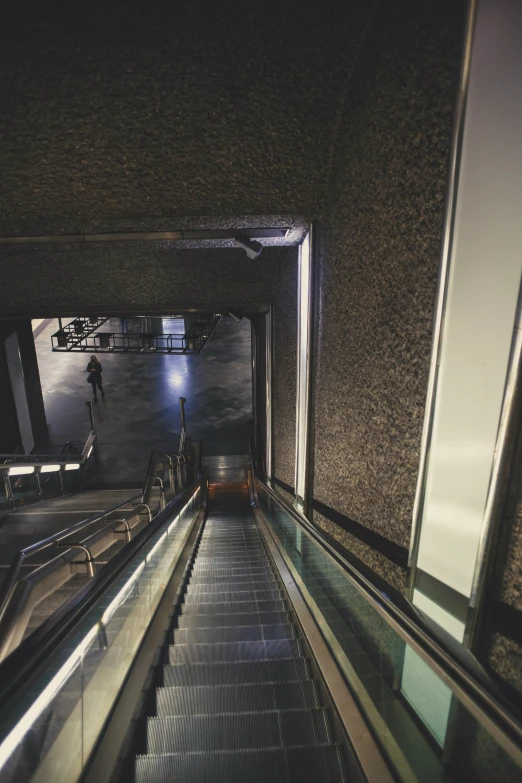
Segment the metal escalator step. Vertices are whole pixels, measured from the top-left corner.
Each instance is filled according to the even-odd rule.
[[[276,685],[270,684],[257,684],[160,688],[156,689],[156,711],[159,716],[201,714],[217,714],[251,712],[260,712],[264,710],[277,710],[312,709],[320,706],[320,697],[314,680],[281,682]]]
[[[267,559],[267,554],[260,544],[246,547],[238,551],[229,547],[223,547],[218,553],[215,547],[210,547],[207,552],[198,547],[197,556],[200,561],[229,560],[239,560],[245,556],[252,559]]]
[[[249,552],[266,555],[266,550],[261,542],[260,538],[253,539],[246,541],[240,541],[237,539],[230,539],[218,538],[208,539],[202,538],[198,547],[198,554],[207,553],[207,556],[214,556],[218,549],[222,556],[228,556],[234,553],[234,550],[237,550],[236,555],[246,551]]]
[[[260,660],[296,658],[303,657],[301,648],[298,640],[272,640],[270,641],[259,641],[189,644],[183,645],[177,644],[169,646],[168,655],[169,664],[207,662]]]
[[[251,570],[262,571],[272,571],[272,564],[267,560],[259,558],[250,558],[246,556],[236,560],[224,559],[218,560],[210,559],[206,562],[202,562],[197,557],[191,573],[209,572],[213,573],[219,571],[253,571]]]
[[[214,527],[209,533],[205,531],[199,543],[198,548],[230,547],[232,546],[246,548],[254,548],[264,547],[263,540],[255,529],[247,528],[241,526],[237,526],[229,534],[221,528]]]
[[[218,554],[214,551],[210,551],[207,555],[198,550],[197,559],[198,564],[231,563],[240,563],[245,561],[252,562],[260,561],[264,563],[268,562],[268,558],[265,552],[258,547],[247,549],[238,553],[227,551]]]
[[[237,601],[217,603],[209,603],[198,600],[182,604],[182,615],[199,614],[197,615],[212,614],[240,614],[253,612],[280,611],[285,611],[287,607],[283,600],[254,601]]]
[[[179,781],[186,783],[264,783],[269,779],[280,783],[347,783],[348,779],[342,765],[340,747],[336,745],[322,747],[242,751],[228,752],[196,753],[142,756],[136,758],[136,783],[173,783]]]
[[[230,590],[239,589],[245,589],[244,586],[255,585],[278,585],[274,575],[256,576],[247,575],[242,577],[236,577],[232,579],[228,577],[214,577],[202,576],[196,577],[192,576],[189,581],[190,586],[205,586],[216,587],[216,589],[220,586]]]
[[[250,558],[267,559],[266,551],[259,546],[252,545],[247,547],[227,546],[219,547],[213,546],[202,548],[198,548],[197,557],[209,560],[228,558],[236,559],[243,558]]]
[[[198,567],[196,559],[196,566],[191,570],[191,575],[197,576],[218,577],[228,577],[232,578],[236,576],[264,575],[268,576],[275,573],[274,569],[268,566],[264,567],[249,567],[247,562],[239,567]]]
[[[289,614],[285,611],[279,612],[260,612],[215,614],[193,614],[179,615],[176,619],[178,629],[179,628],[200,627],[198,628],[213,627],[225,627],[233,625],[259,625],[289,623]]]
[[[237,626],[210,628],[196,628],[174,629],[170,636],[170,643],[183,644],[216,643],[286,639],[295,639],[295,631],[293,625],[289,624],[271,625]]]
[[[147,749],[149,753],[187,752],[284,747],[299,745],[328,745],[330,736],[326,721],[326,709],[321,708],[312,710],[295,710],[290,712],[270,711],[235,714],[167,716],[147,718]],[[300,741],[294,742],[299,731]]]
[[[299,659],[267,660],[262,661],[207,663],[176,664],[163,666],[163,686],[215,685],[276,682],[290,680],[305,680],[310,679],[307,660],[299,657]]]
[[[250,601],[283,600],[283,595],[281,590],[252,590],[230,591],[224,592],[217,590],[211,591],[193,588],[189,588],[183,597],[183,604],[189,604],[198,603],[211,604]]]
[[[266,564],[270,561],[265,552],[257,549],[248,549],[230,552],[225,550],[217,552],[213,549],[206,553],[198,552],[195,561],[202,565],[208,566],[209,565],[220,564],[221,566],[229,564],[237,566],[245,563],[254,564],[252,563]]]

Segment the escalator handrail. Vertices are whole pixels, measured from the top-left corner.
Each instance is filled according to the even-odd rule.
[[[5,613],[14,589],[19,574],[23,563],[27,558],[80,531],[86,528],[122,507],[142,497],[141,493],[131,497],[101,513],[98,513],[48,537],[32,544],[19,551],[13,560],[0,591],[0,621]]]
[[[404,611],[395,605],[387,595],[379,590],[335,549],[331,544],[311,522],[281,497],[254,472],[255,479],[267,494],[294,519],[297,523],[356,584],[367,599],[387,622],[400,629],[402,637],[413,642],[418,653],[426,660],[435,660],[448,678],[456,687],[457,691],[465,694],[474,701],[487,722],[492,722],[516,744],[522,748],[522,722],[504,695],[470,652],[466,650],[456,651],[443,644],[430,628],[424,615],[409,603],[408,606],[413,617],[409,617]],[[447,638],[450,644],[453,639]]]
[[[80,623],[100,595],[107,590],[121,572],[166,520],[176,513],[179,507],[183,507],[201,485],[201,475],[198,475],[192,484],[181,492],[133,539],[92,577],[89,582],[60,607],[11,654],[0,665],[0,703],[3,711],[8,705],[11,698],[17,696],[22,687],[26,687],[41,665],[73,628]]]

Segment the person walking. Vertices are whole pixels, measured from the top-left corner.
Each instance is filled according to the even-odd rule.
[[[89,373],[87,381],[91,384],[95,401],[97,401],[97,387],[100,391],[104,399],[105,395],[102,384],[102,366],[95,355],[93,355],[88,364],[86,370]]]

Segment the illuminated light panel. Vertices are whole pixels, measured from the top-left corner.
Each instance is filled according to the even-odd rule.
[[[61,466],[58,464],[49,464],[47,465],[42,465],[40,469],[40,473],[48,473],[55,472],[59,471]]]
[[[93,446],[92,444],[87,454],[87,459],[89,458],[93,450]]]
[[[14,476],[25,475],[34,473],[34,466],[15,466],[10,468],[9,469],[9,476]]]
[[[80,463],[67,463],[65,466],[65,471],[76,470],[80,468]]]

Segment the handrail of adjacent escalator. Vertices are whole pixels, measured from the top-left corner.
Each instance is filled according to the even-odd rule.
[[[49,547],[105,518],[110,514],[128,504],[142,497],[141,493],[131,497],[101,513],[98,513],[48,537],[32,544],[19,551],[12,563],[0,591],[0,621],[4,615],[20,570],[25,559]]]
[[[97,599],[114,581],[120,573],[164,522],[183,507],[201,485],[202,476],[198,475],[194,482],[169,503],[165,510],[160,511],[151,523],[145,528],[117,554],[84,586],[27,638],[16,650],[16,655],[11,654],[0,665],[0,704],[5,705],[8,701],[28,680],[39,666],[67,634],[81,619]]]
[[[357,585],[366,598],[386,621],[394,626],[403,638],[414,643],[418,653],[425,661],[434,660],[448,679],[456,688],[458,692],[465,695],[475,703],[483,717],[489,724],[493,721],[494,726],[520,748],[522,748],[522,722],[500,690],[483,669],[471,653],[463,648],[458,652],[442,642],[431,630],[424,616],[408,603],[412,617],[394,604],[386,594],[380,591],[350,563],[331,544],[314,525],[281,497],[256,475],[255,479],[265,492],[309,534],[315,541],[346,573]]]

